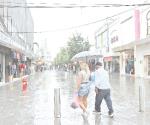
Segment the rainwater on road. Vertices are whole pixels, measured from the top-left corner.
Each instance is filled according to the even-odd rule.
[[[135,78],[130,76],[121,76],[117,74],[110,75],[110,80],[112,88],[112,98],[115,115],[113,119],[109,118],[107,114],[107,108],[103,100],[102,107],[102,114],[101,116],[93,114],[95,100],[94,83],[91,84],[91,90],[88,99],[88,110],[90,114],[86,121],[82,118],[81,114],[82,112],[80,108],[76,109],[71,109],[70,105],[72,101],[75,85],[75,75],[71,73],[62,71],[45,71],[40,73],[36,73],[35,75],[29,76],[28,81],[28,86],[26,92],[22,92],[21,85],[21,81],[16,82],[0,88],[0,125],[54,125],[54,88],[60,88],[61,92],[61,120],[60,118],[61,125],[149,125],[150,121],[150,93],[149,88],[150,90],[150,80],[144,80],[139,78]],[[139,112],[139,84],[144,85],[145,91],[145,112]]]

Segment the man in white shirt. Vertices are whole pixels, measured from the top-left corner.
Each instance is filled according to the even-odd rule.
[[[109,81],[109,75],[107,71],[102,67],[102,63],[101,62],[97,62],[96,64],[95,79],[95,90],[96,94],[95,103],[95,112],[97,112],[101,113],[101,104],[103,99],[105,100],[109,111],[108,113],[110,117],[113,117],[113,114],[114,110],[113,112],[112,101],[110,95],[110,89],[111,87]]]

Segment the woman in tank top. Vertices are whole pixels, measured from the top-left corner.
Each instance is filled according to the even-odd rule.
[[[83,110],[83,114],[81,114],[85,116],[89,115],[87,113],[87,95],[88,97],[90,87],[89,82],[90,72],[89,68],[87,64],[83,62],[80,62],[80,70],[77,77],[77,86],[78,94],[79,104],[82,110]]]

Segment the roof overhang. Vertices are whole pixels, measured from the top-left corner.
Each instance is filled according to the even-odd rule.
[[[102,56],[105,57],[109,57],[112,56],[110,57],[120,56],[120,53],[118,52],[108,52],[110,53],[106,53]]]
[[[141,39],[141,40],[136,42],[136,46],[147,44],[150,44],[150,37],[146,37],[148,38]]]
[[[116,47],[115,47],[111,49],[115,52],[121,52],[130,50],[134,49],[135,44],[135,40],[134,42],[129,42],[131,43],[126,44]]]
[[[138,46],[146,44],[150,44],[150,37],[145,38],[140,40],[130,42],[126,44],[115,47],[114,47],[111,49],[115,52],[121,52],[131,50],[133,50],[135,46]]]

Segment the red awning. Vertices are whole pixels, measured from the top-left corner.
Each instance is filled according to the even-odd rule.
[[[110,57],[104,57],[104,61],[107,62],[112,61],[112,56],[108,56]]]

